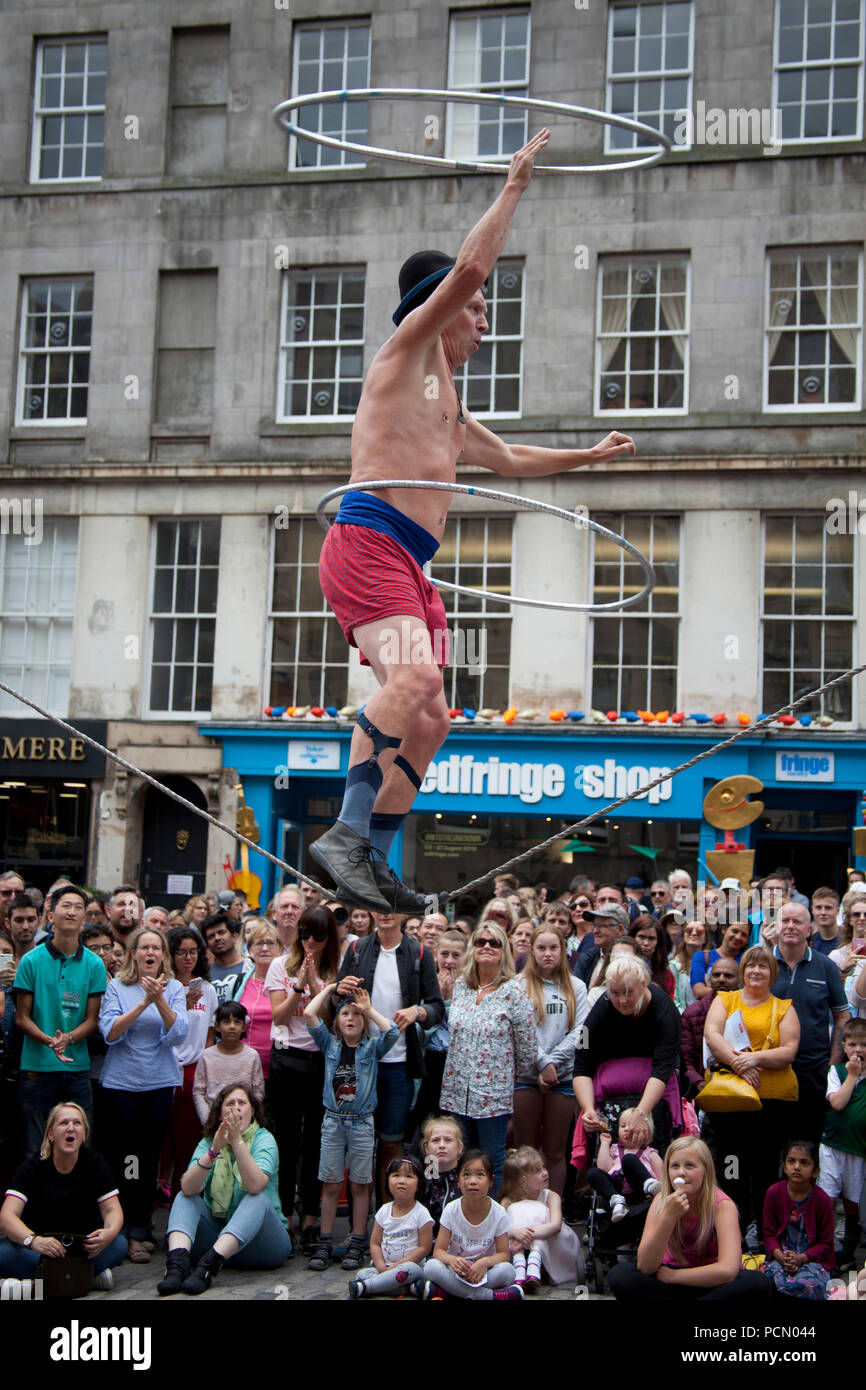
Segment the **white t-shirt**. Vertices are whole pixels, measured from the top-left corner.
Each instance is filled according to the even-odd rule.
[[[403,1007],[402,993],[400,985],[396,955],[400,942],[391,949],[380,948],[374,974],[371,1001],[373,1007],[386,1018],[393,1019],[395,1013]],[[401,1032],[398,1042],[380,1059],[379,1066],[397,1062],[405,1062],[406,1056],[405,1036]],[[370,1036],[376,1036],[380,1031],[371,1020],[370,1025]]]
[[[428,1224],[433,1225],[433,1218],[425,1207],[416,1201],[412,1209],[404,1215],[396,1217],[392,1216],[393,1202],[386,1203],[376,1212],[375,1219],[382,1230],[382,1251],[385,1261],[389,1264],[404,1260],[409,1253],[419,1246],[419,1231]]]
[[[217,1004],[217,995],[213,985],[206,981],[195,978],[183,989],[187,997],[192,986],[201,986],[201,992],[195,1004],[186,1011],[189,1029],[186,1037],[181,1044],[173,1049],[179,1066],[185,1066],[198,1061],[206,1047],[208,1030],[212,1026]]]
[[[461,1198],[450,1203],[443,1210],[439,1225],[452,1232],[448,1250],[449,1254],[464,1258],[471,1262],[495,1254],[495,1241],[497,1237],[508,1233],[512,1227],[508,1212],[494,1200],[490,1199],[490,1210],[484,1221],[478,1225],[471,1224],[464,1215]]]
[[[281,1025],[271,1024],[271,1042],[279,1047],[294,1047],[317,1055],[318,1049],[308,1030],[304,1016],[304,1010],[321,986],[316,987],[312,992],[308,984],[301,995],[291,989],[296,979],[287,975],[285,965],[288,957],[284,956],[272,961],[266,976],[264,990],[270,995],[272,991],[283,991],[289,1000],[295,1001],[295,1009],[289,1016],[287,1023]]]

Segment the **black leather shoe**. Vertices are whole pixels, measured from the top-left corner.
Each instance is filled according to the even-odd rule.
[[[330,875],[343,897],[353,904],[380,913],[389,913],[395,910],[377,886],[371,861],[373,851],[369,840],[361,836],[349,826],[339,820],[309,847],[311,855]]]
[[[428,897],[415,892],[404,885],[387,863],[384,857],[374,850],[371,861],[372,870],[377,887],[381,893],[392,905],[392,911],[415,914],[425,914],[428,909]]]

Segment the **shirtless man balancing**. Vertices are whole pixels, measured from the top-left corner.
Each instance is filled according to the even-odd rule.
[[[393,317],[398,329],[376,354],[367,373],[352,432],[352,481],[359,490],[347,493],[323,544],[319,570],[321,587],[350,644],[359,647],[362,663],[370,665],[381,687],[359,714],[351,745],[345,794],[338,820],[311,848],[311,854],[327,870],[345,897],[379,912],[423,910],[426,899],[403,886],[387,865],[387,852],[415,798],[428,765],[450,731],[450,719],[438,660],[447,661],[446,614],[440,595],[421,572],[442,541],[449,503],[448,494],[416,490],[363,491],[365,482],[396,477],[454,482],[458,461],[512,477],[547,476],[591,463],[605,463],[635,448],[629,436],[614,432],[588,451],[508,445],[472,418],[459,400],[452,374],[477,350],[488,327],[483,287],[502,251],[516,206],[531,178],[534,160],[550,139],[545,128],[512,158],[503,191],[467,237],[455,262],[438,251],[421,252],[407,260],[400,272],[401,303]]]

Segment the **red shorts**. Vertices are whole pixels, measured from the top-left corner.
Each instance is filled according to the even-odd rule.
[[[319,575],[322,592],[333,611],[349,644],[357,647],[352,634],[354,629],[396,615],[416,616],[426,625],[432,641],[434,658],[440,667],[448,664],[448,635],[445,608],[439,592],[426,578],[412,555],[400,544],[388,535],[355,524],[339,523],[331,525],[323,544],[319,564]],[[370,665],[367,659],[362,653],[361,664]]]

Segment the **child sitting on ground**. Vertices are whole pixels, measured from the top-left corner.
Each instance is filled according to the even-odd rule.
[[[429,1211],[416,1200],[421,1180],[421,1169],[416,1159],[409,1155],[391,1160],[386,1171],[386,1179],[392,1199],[377,1210],[370,1242],[371,1267],[360,1270],[356,1278],[349,1283],[349,1297],[355,1299],[367,1295],[400,1293],[422,1276],[421,1264],[431,1253],[433,1238],[433,1224]]]
[[[816,1184],[818,1169],[816,1146],[811,1141],[791,1140],[786,1144],[783,1154],[784,1180],[769,1186],[764,1200],[763,1227],[767,1258],[761,1270],[773,1283],[778,1293],[793,1297],[824,1300],[834,1264],[834,1214],[832,1201]]]
[[[332,981],[306,1006],[305,1017],[309,1032],[325,1058],[324,1106],[318,1179],[324,1184],[321,1205],[321,1233],[308,1268],[320,1273],[330,1265],[337,1204],[347,1165],[352,1195],[353,1230],[341,1269],[356,1271],[365,1262],[367,1225],[375,1139],[374,1118],[377,1097],[376,1086],[379,1060],[401,1037],[396,1025],[373,1008],[368,992],[357,987],[335,1014],[333,1036],[319,1017],[326,1000],[337,987]],[[369,1035],[370,1020],[381,1030],[373,1040]]]
[[[248,1025],[248,1014],[245,1006],[236,1001],[227,1001],[218,1005],[214,1017],[214,1028],[218,1039],[214,1045],[204,1050],[197,1064],[194,1076],[192,1094],[196,1112],[203,1126],[207,1121],[210,1110],[217,1096],[229,1085],[245,1085],[259,1102],[264,1099],[264,1080],[261,1060],[257,1052],[243,1042]]]
[[[575,1277],[579,1241],[576,1233],[562,1222],[561,1198],[547,1186],[549,1176],[541,1153],[529,1145],[507,1152],[499,1198],[500,1203],[508,1212],[512,1227],[509,1237],[509,1246],[518,1284],[523,1285],[528,1292],[534,1292],[540,1283],[542,1264],[553,1284],[563,1283]]]
[[[495,1182],[493,1161],[489,1155],[479,1150],[469,1150],[462,1155],[457,1165],[457,1181],[462,1195],[443,1210],[433,1258],[426,1262],[421,1294],[423,1300],[440,1299],[448,1295],[471,1300],[523,1300],[523,1288],[515,1283],[515,1270],[509,1259],[508,1238],[511,1223],[507,1212],[488,1195]]]

